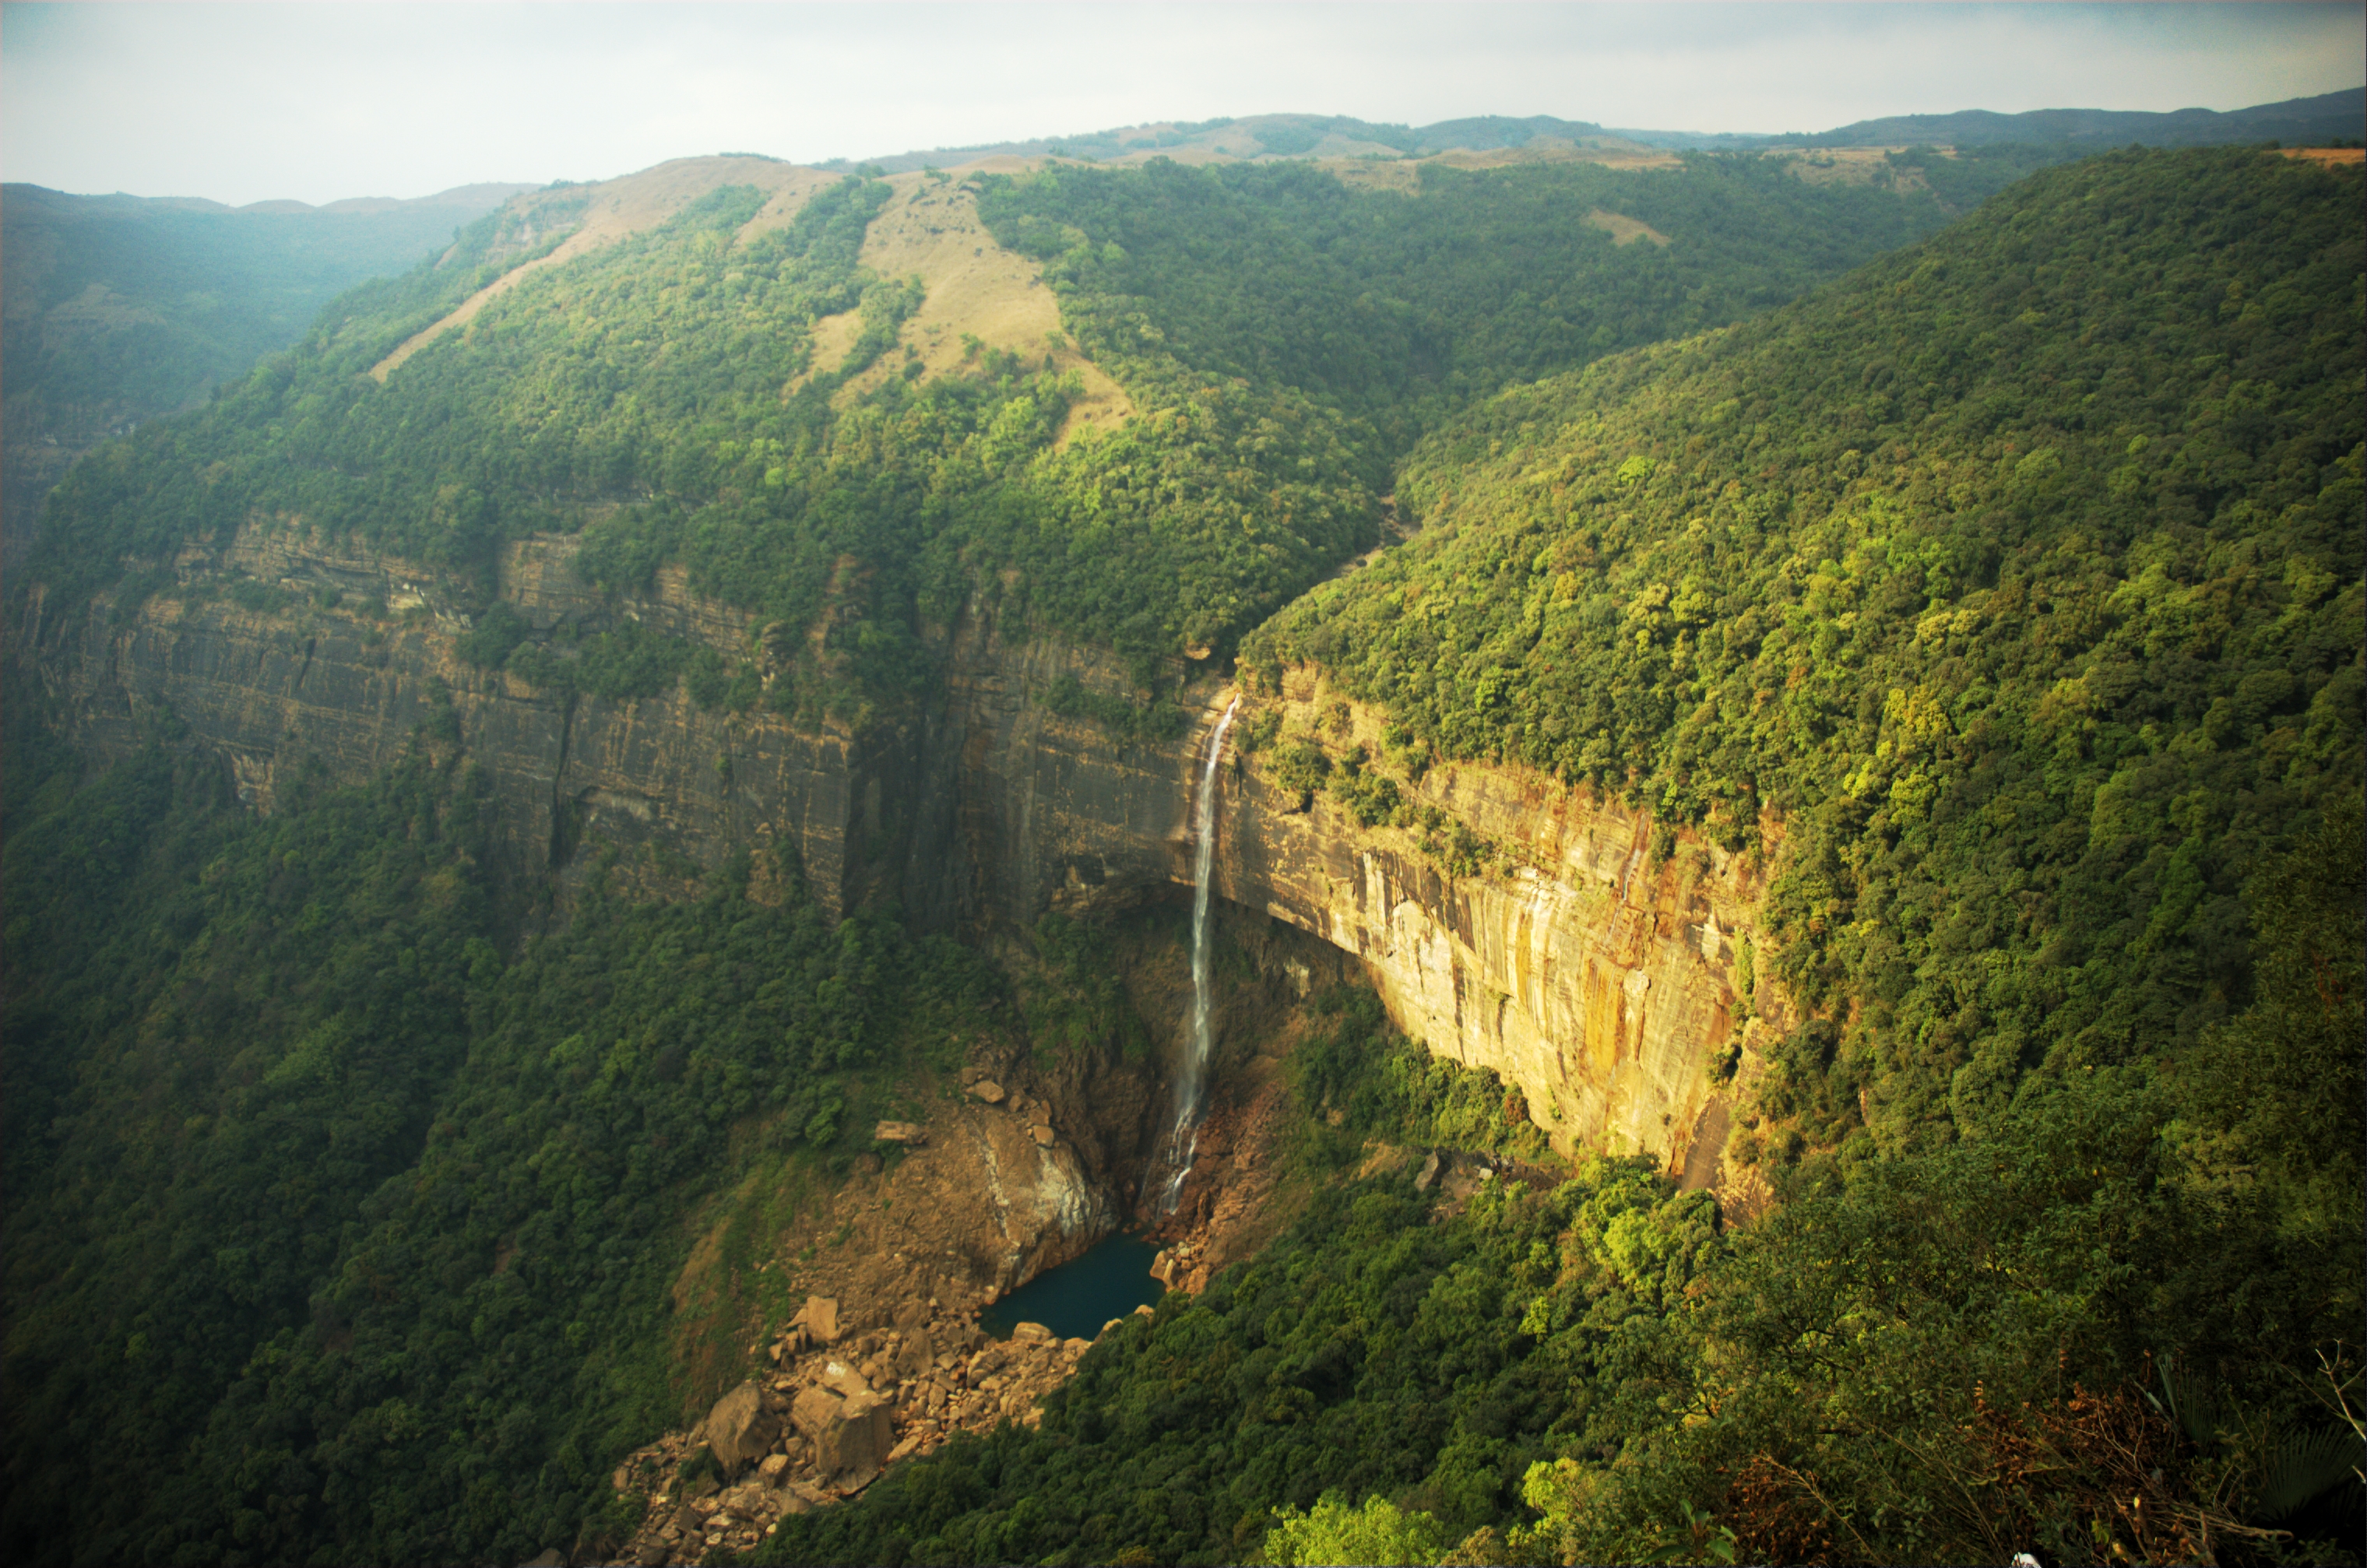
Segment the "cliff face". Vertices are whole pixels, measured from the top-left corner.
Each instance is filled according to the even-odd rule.
[[[1488,872],[1456,876],[1410,830],[1364,827],[1321,793],[1307,807],[1255,757],[1226,776],[1217,886],[1226,897],[1289,921],[1362,960],[1400,1026],[1436,1051],[1498,1071],[1559,1148],[1656,1153],[1695,1186],[1713,1182],[1727,1130],[1721,1072],[1756,1068],[1755,1037],[1782,1016],[1782,1005],[1763,980],[1751,998],[1738,994],[1737,965],[1753,926],[1764,882],[1757,862],[1687,834],[1674,834],[1656,858],[1652,818],[1516,769],[1447,763],[1399,789],[1414,804],[1434,807],[1494,846]],[[1287,675],[1279,701],[1287,731],[1323,728],[1328,741],[1381,751],[1383,716],[1327,694],[1315,670]]]
[[[21,639],[86,750],[120,754],[168,716],[186,742],[218,753],[254,807],[268,812],[286,782],[314,758],[339,782],[358,782],[420,745],[459,745],[485,775],[501,853],[521,873],[552,875],[561,899],[611,850],[613,877],[663,894],[749,851],[761,886],[785,847],[832,914],[893,899],[919,926],[972,930],[1027,923],[1048,908],[1104,913],[1191,881],[1190,796],[1210,729],[1232,693],[1197,682],[1204,720],[1172,743],[1124,744],[1035,700],[1059,676],[1115,690],[1109,665],[1051,642],[1008,637],[991,608],[976,604],[937,638],[950,674],[940,706],[863,731],[799,731],[776,713],[703,713],[680,692],[631,703],[551,693],[458,658],[467,586],[430,569],[257,526],[218,551],[187,551],[176,564],[182,589],[121,612],[106,601],[63,615],[31,598]],[[1309,932],[1363,961],[1400,1024],[1433,1048],[1502,1074],[1557,1145],[1657,1153],[1697,1182],[1714,1176],[1725,1124],[1712,1066],[1744,1026],[1733,971],[1761,892],[1753,863],[1683,837],[1655,860],[1650,819],[1506,769],[1443,764],[1403,790],[1496,844],[1487,874],[1451,875],[1407,829],[1363,827],[1324,795],[1305,810],[1260,754],[1234,761],[1222,777],[1217,887],[1221,896]],[[736,652],[753,634],[745,616],[689,594],[679,572],[662,573],[648,597],[612,604],[573,577],[572,537],[514,544],[501,561],[499,589],[538,632],[629,619]],[[1310,670],[1242,709],[1281,706],[1285,728],[1378,746],[1380,716],[1331,697]]]

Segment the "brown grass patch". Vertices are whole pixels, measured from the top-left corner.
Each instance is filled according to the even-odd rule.
[[[1874,148],[1836,148],[1784,149],[1767,153],[1768,158],[1790,163],[1790,173],[1810,185],[1874,185],[1887,166],[1888,154],[1904,149],[1877,147]],[[1900,170],[1894,172],[1894,188],[1901,193],[1926,188],[1919,172]],[[1954,156],[1954,149],[1942,149],[1942,156]]]
[[[1519,148],[1502,148],[1481,151],[1454,150],[1420,161],[1450,167],[1478,170],[1585,161],[1622,170],[1676,169],[1683,167],[1682,159],[1674,152],[1640,146],[1605,147],[1557,142],[1549,139],[1539,139]]]
[[[965,338],[976,338],[981,346],[1039,361],[1048,353],[1062,370],[1075,369],[1084,381],[1084,396],[1071,410],[1059,441],[1083,429],[1114,429],[1134,412],[1125,390],[1062,336],[1057,299],[1033,261],[1000,247],[979,219],[973,194],[957,184],[915,172],[889,178],[895,193],[872,222],[861,254],[862,262],[886,278],[919,276],[926,293],[922,308],[903,326],[899,342],[905,353],[890,353],[839,390],[833,400],[843,406],[893,376],[916,357],[924,378],[957,373],[972,362]],[[859,330],[859,318],[851,312],[817,322],[813,364],[817,370],[840,366]]]
[[[2288,159],[2298,159],[2324,165],[2358,164],[2367,162],[2367,148],[2352,147],[2349,148],[2298,148],[2280,149],[2281,155]]]
[[[1600,209],[1589,212],[1585,220],[1589,225],[1606,231],[1612,236],[1614,245],[1623,247],[1638,241],[1648,241],[1664,248],[1672,243],[1670,237],[1637,220]]]
[[[1671,152],[1633,145],[1609,146],[1580,144],[1542,138],[1523,147],[1485,150],[1453,150],[1422,158],[1334,157],[1316,160],[1317,164],[1352,188],[1417,193],[1420,187],[1420,168],[1425,164],[1476,170],[1584,162],[1619,170],[1682,169],[1683,160]]]

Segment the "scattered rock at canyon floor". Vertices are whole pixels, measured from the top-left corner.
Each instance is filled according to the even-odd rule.
[[[1070,1376],[1093,1342],[1059,1338],[1039,1324],[1019,1324],[1008,1340],[990,1339],[970,1314],[921,1300],[908,1301],[887,1326],[812,1345],[816,1329],[836,1328],[839,1303],[812,1297],[770,1348],[778,1366],[728,1391],[698,1425],[665,1436],[629,1455],[612,1477],[617,1493],[645,1504],[645,1522],[613,1559],[649,1565],[697,1563],[711,1552],[743,1551],[756,1546],[783,1516],[806,1513],[857,1495],[898,1461],[933,1451],[958,1432],[987,1432],[1005,1419],[1035,1425],[1043,1398]]]

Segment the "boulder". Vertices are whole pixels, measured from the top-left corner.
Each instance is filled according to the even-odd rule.
[[[791,1327],[804,1330],[807,1337],[816,1343],[825,1345],[834,1343],[839,1337],[838,1304],[834,1298],[810,1297],[792,1322]]]
[[[892,1325],[897,1331],[909,1336],[924,1327],[928,1324],[930,1304],[913,1297],[906,1302],[893,1315]]]
[[[874,1135],[876,1141],[915,1146],[924,1145],[927,1140],[926,1129],[920,1124],[903,1122],[883,1120],[877,1124]]]
[[[1035,1142],[1040,1146],[1049,1147],[1055,1141],[1056,1135],[1052,1128],[1041,1124],[1032,1127],[1031,1134]]]
[[[779,1427],[774,1415],[765,1409],[758,1389],[752,1383],[743,1382],[725,1394],[711,1410],[706,1421],[707,1440],[717,1460],[728,1475],[763,1458]]]
[[[1056,1337],[1047,1326],[1038,1323],[1024,1322],[1014,1325],[1012,1336],[1014,1345],[1031,1345],[1051,1340]]]
[[[894,1370],[900,1378],[917,1379],[924,1374],[934,1363],[936,1353],[931,1337],[924,1328],[909,1333],[894,1358]]]
[[[1091,1348],[1091,1342],[1082,1337],[1070,1337],[1063,1342],[1061,1348],[1067,1357],[1073,1361],[1082,1357]]]
[[[891,1415],[886,1401],[867,1392],[844,1401],[837,1417],[817,1438],[817,1471],[827,1482],[844,1490],[859,1489],[878,1475],[894,1444]]]
[[[775,1453],[767,1456],[762,1461],[758,1468],[758,1479],[767,1487],[777,1487],[785,1482],[790,1461],[785,1454]]]
[[[818,1439],[823,1431],[835,1423],[843,1402],[840,1397],[826,1388],[807,1388],[791,1405],[790,1423],[799,1434],[810,1439]]]
[[[1002,1103],[1005,1097],[1005,1091],[1000,1084],[989,1078],[980,1080],[969,1086],[969,1092],[979,1100],[990,1105]]]
[[[1440,1173],[1441,1162],[1439,1154],[1433,1150],[1427,1156],[1415,1182],[1417,1191],[1427,1191],[1437,1179]]]

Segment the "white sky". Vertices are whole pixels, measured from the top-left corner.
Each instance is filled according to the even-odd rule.
[[[228,202],[421,195],[471,181],[606,178],[682,154],[753,150],[800,162],[1078,132],[1155,120],[1301,110],[1418,124],[1472,114],[1548,114],[1613,126],[1733,131],[1818,130],[1874,116],[1982,107],[2232,108],[2356,86],[2367,78],[2367,5],[0,5],[0,175],[71,191],[200,196]]]

